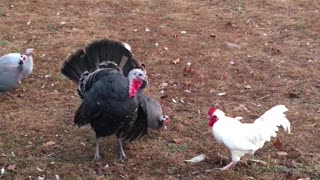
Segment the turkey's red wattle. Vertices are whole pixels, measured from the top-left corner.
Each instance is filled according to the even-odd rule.
[[[129,98],[134,97],[137,91],[139,90],[143,83],[142,81],[136,78],[135,80],[134,78],[130,85],[129,90]]]

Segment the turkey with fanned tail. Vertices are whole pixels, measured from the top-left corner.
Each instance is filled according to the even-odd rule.
[[[75,115],[74,122],[80,127],[87,124],[91,124],[92,129],[95,131],[97,140],[96,143],[96,150],[94,160],[100,160],[101,158],[99,151],[99,143],[98,138],[108,136],[115,134],[118,138],[120,155],[120,159],[124,160],[126,156],[123,149],[122,141],[127,140],[131,141],[141,137],[147,132],[147,128],[160,129],[164,123],[169,122],[169,117],[162,114],[162,109],[158,101],[142,93],[147,84],[146,74],[143,66],[132,55],[130,46],[127,44],[105,39],[91,43],[83,49],[79,49],[66,60],[61,70],[62,73],[78,85],[78,93],[83,100]]]

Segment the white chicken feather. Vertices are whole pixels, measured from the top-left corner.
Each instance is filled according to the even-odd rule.
[[[288,109],[283,105],[277,105],[264,113],[261,117],[257,119],[252,123],[243,123],[236,119],[231,117],[226,116],[224,112],[218,109],[212,108],[209,110],[208,115],[210,116],[209,125],[212,129],[213,135],[218,142],[222,143],[230,149],[232,158],[232,162],[223,168],[221,170],[225,170],[235,165],[239,161],[241,157],[247,154],[254,154],[255,151],[262,147],[266,141],[270,141],[272,137],[276,137],[278,129],[278,126],[282,126],[290,134],[290,123],[286,117],[285,113]]]

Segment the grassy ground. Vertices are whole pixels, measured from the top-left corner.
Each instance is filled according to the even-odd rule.
[[[320,117],[320,22],[319,15],[320,3],[315,0],[228,0],[224,1],[212,0],[159,0],[146,0],[119,1],[94,0],[90,1],[78,0],[64,2],[56,0],[47,1],[33,0],[23,1],[13,0],[0,2],[0,54],[23,51],[28,47],[35,48],[35,65],[33,74],[22,82],[28,91],[23,93],[18,89],[11,92],[18,100],[0,96],[0,169],[4,166],[5,173],[0,175],[0,179],[37,179],[40,175],[53,180],[57,174],[62,179],[294,179],[305,178],[318,179],[320,175],[320,127],[319,123]],[[114,137],[106,138],[102,141],[102,153],[104,161],[100,163],[92,162],[95,144],[94,135],[90,127],[79,129],[73,125],[73,115],[81,101],[75,92],[75,85],[60,74],[59,70],[65,58],[76,49],[92,41],[101,38],[108,38],[130,43],[136,58],[147,65],[150,81],[147,93],[160,100],[165,110],[170,116],[172,121],[167,130],[153,132],[139,140],[126,145],[125,149],[129,159],[126,163],[118,162],[117,145]],[[254,157],[267,162],[267,165],[240,162],[233,170],[222,172],[216,169],[230,162],[229,150],[216,142],[208,130],[206,113],[213,104],[232,116],[241,116],[251,121],[276,104],[284,104],[289,108],[288,117],[292,124],[292,134],[288,135],[281,130],[277,140],[274,139],[257,152]],[[182,161],[188,159],[201,153],[207,154],[206,160],[193,166]],[[166,98],[160,98],[161,84],[165,82],[169,84]],[[192,71],[187,73],[184,69],[187,62],[191,62]],[[277,155],[283,150],[287,155]],[[171,63],[179,58],[179,64]],[[223,91],[226,95],[218,96]]]

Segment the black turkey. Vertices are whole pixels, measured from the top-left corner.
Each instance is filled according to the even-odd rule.
[[[132,55],[130,46],[126,44],[115,41],[103,39],[92,43],[83,49],[79,49],[66,60],[61,70],[63,74],[73,81],[78,84],[78,94],[83,100],[75,115],[74,122],[80,127],[90,123],[92,128],[96,134],[96,150],[94,160],[100,160],[101,158],[99,151],[99,143],[98,138],[108,136],[115,134],[118,138],[120,153],[120,159],[124,160],[126,156],[123,149],[122,141],[127,140],[131,141],[141,137],[147,132],[147,128],[160,129],[164,123],[169,122],[168,116],[163,115],[159,102],[152,98],[143,94],[143,90],[147,86],[146,75],[144,68]]]

